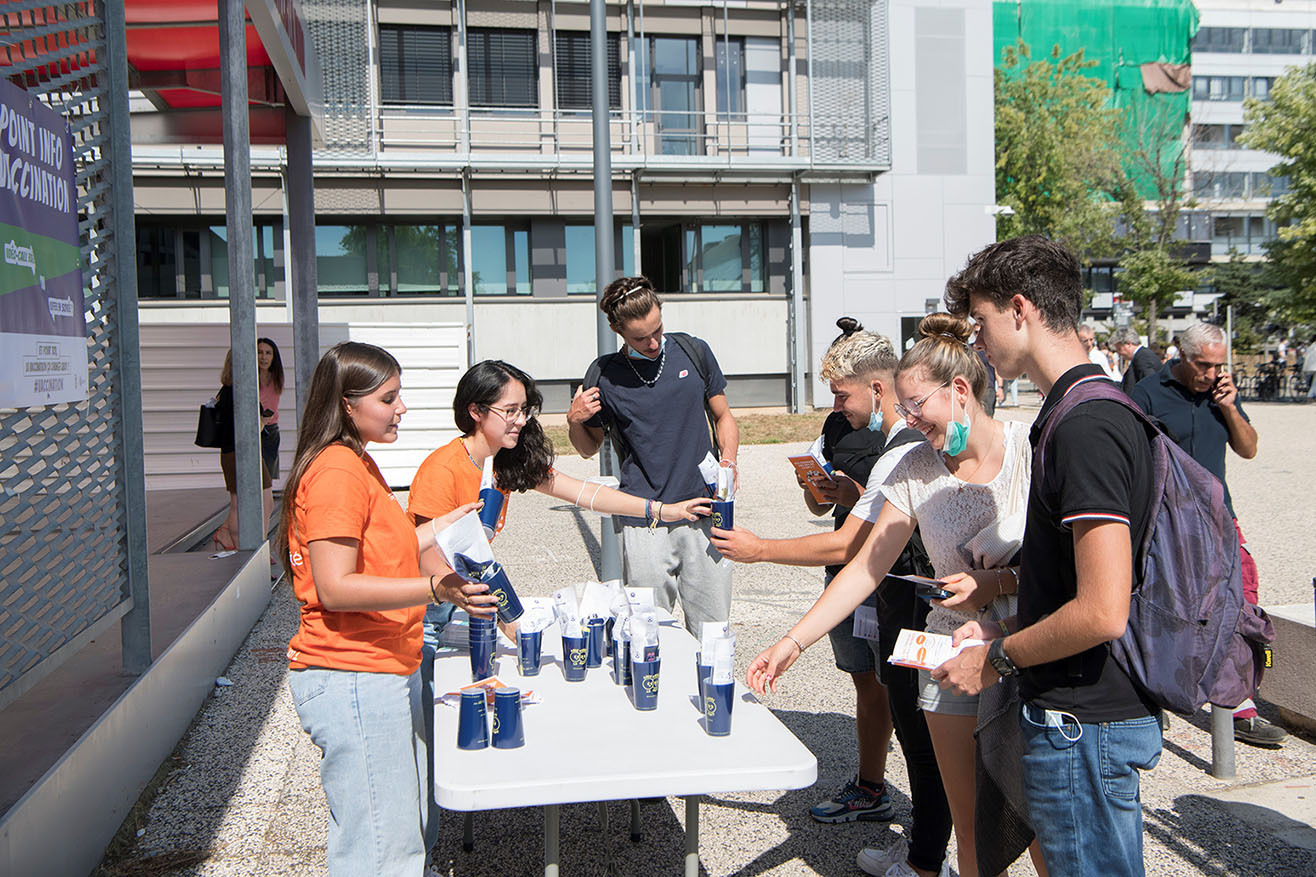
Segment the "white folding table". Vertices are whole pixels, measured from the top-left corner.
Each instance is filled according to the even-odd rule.
[[[561,639],[555,626],[545,631],[543,669],[537,677],[519,677],[515,655],[501,636],[495,672],[506,684],[534,690],[543,702],[522,708],[526,745],[517,749],[457,750],[457,708],[435,703],[435,801],[444,808],[465,812],[527,806],[544,806],[546,877],[557,877],[559,804],[683,795],[686,808],[685,875],[698,875],[698,805],[701,794],[804,788],[816,782],[816,757],[739,682],[729,737],[707,736],[696,703],[695,639],[668,617],[660,628],[660,684],[657,710],[645,712],[634,709],[624,688],[612,682],[609,658],[579,683],[566,683],[561,672]],[[471,683],[469,656],[465,650],[440,650],[435,663],[435,692],[440,695]]]

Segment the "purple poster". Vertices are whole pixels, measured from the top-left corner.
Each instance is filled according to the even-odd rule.
[[[19,408],[85,400],[88,386],[87,350],[77,206],[71,131],[63,118],[6,79],[0,81],[0,247],[4,251],[0,266],[0,408]]]

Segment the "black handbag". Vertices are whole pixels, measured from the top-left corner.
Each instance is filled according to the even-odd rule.
[[[199,411],[195,443],[198,447],[207,448],[220,448],[221,420],[216,403],[214,398],[201,405]]]

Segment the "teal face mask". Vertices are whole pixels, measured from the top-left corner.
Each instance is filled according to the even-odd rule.
[[[971,424],[966,406],[964,410],[964,421],[953,420],[948,423],[944,452],[950,456],[957,456],[965,450],[971,429]]]
[[[876,400],[875,394],[873,394],[874,409],[870,414],[870,418],[866,428],[871,432],[880,432],[882,428],[884,416]]]
[[[626,349],[627,356],[633,359],[641,360],[652,361],[649,357],[637,352],[628,345]],[[665,349],[666,339],[665,336],[661,342],[659,354],[660,356]]]

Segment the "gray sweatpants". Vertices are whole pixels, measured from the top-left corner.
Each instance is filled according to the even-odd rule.
[[[697,521],[660,525],[651,530],[643,526],[626,526],[622,527],[624,580],[627,586],[654,588],[656,605],[671,611],[677,599],[681,602],[686,629],[698,638],[701,621],[728,621],[731,601],[732,561],[722,557],[710,540],[711,519],[706,517]]]

